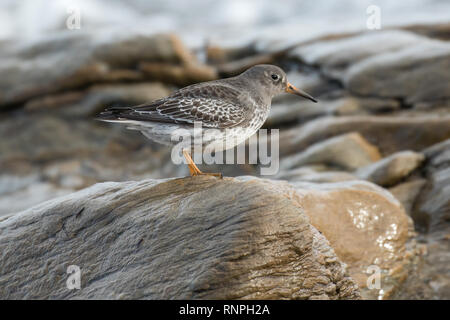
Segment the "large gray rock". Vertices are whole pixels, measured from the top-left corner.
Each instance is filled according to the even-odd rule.
[[[348,68],[357,63],[374,55],[378,55],[387,52],[394,52],[417,43],[423,42],[425,38],[416,35],[410,32],[395,30],[386,30],[388,31],[369,32],[347,37],[336,39],[324,40],[301,46],[292,51],[291,55],[304,61],[309,64],[320,66],[328,76],[337,78],[341,78],[345,73]]]
[[[326,238],[311,225],[308,217],[295,200],[285,193],[290,188],[285,186],[281,192],[269,182],[260,180],[240,181],[231,178],[222,180],[211,177],[196,177],[181,179],[118,183],[102,183],[76,193],[53,200],[0,221],[0,298],[5,299],[73,299],[77,298],[106,299],[203,299],[356,299],[360,297],[357,285],[346,273],[345,266],[337,257]],[[70,264],[81,267],[81,290],[70,290],[65,286],[69,275],[65,272]]]
[[[359,63],[351,67],[346,73],[344,81],[346,86],[350,91],[359,95],[365,95],[389,98],[400,97],[404,99],[407,104],[412,104],[423,101],[441,100],[450,98],[450,74],[448,71],[450,68],[450,44],[439,40],[427,40],[414,45],[408,46],[401,50],[374,56]]]
[[[186,63],[186,59],[191,59],[189,52],[184,48],[176,37],[171,35],[157,35],[147,36],[128,34],[120,34],[103,31],[94,34],[82,32],[72,33],[68,32],[55,36],[50,37],[40,42],[23,45],[11,46],[10,50],[0,52],[0,105],[20,103],[32,98],[73,88],[84,87],[92,83],[141,80],[145,77],[140,71],[136,70],[136,65],[143,61],[179,64]]]
[[[447,71],[450,67],[450,45],[444,41],[430,39],[407,31],[392,30],[363,33],[339,39],[323,40],[300,46],[294,50],[291,55],[309,64],[319,67],[324,74],[333,79],[337,79],[353,94],[358,96],[401,99],[408,104],[414,104],[429,101],[441,100],[450,98],[450,77]]]

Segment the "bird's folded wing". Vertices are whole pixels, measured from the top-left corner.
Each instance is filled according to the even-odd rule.
[[[242,104],[242,97],[238,91],[230,87],[217,84],[218,85],[198,86],[192,86],[179,90],[169,97],[133,107],[121,108],[109,108],[99,116],[113,116],[117,119],[127,119],[131,120],[180,124],[194,125],[194,122],[201,122],[203,127],[216,128],[224,128],[233,127],[238,125],[245,120],[247,108]]]

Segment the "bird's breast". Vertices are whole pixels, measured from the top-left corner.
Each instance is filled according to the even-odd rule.
[[[270,103],[258,104],[255,103],[255,107],[253,108],[252,109],[251,115],[249,123],[249,127],[253,129],[257,130],[263,125],[269,115],[271,103],[269,102]]]

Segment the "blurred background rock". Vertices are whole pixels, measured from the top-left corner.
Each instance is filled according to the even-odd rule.
[[[95,114],[110,105],[133,105],[163,97],[179,87],[237,74],[254,64],[271,63],[285,68],[290,81],[319,99],[319,105],[284,95],[275,100],[266,128],[280,128],[281,171],[274,179],[287,180],[293,184],[310,183],[321,184],[345,182],[343,191],[352,180],[367,180],[387,190],[401,202],[415,228],[414,235],[403,219],[401,247],[421,248],[420,258],[388,258],[399,260],[401,272],[387,297],[441,299],[450,297],[450,226],[450,15],[450,3],[444,0],[388,1],[230,1],[142,1],[5,1],[0,2],[0,215],[4,218],[34,205],[103,181],[123,181],[188,175],[187,168],[171,164],[169,149],[152,143],[135,131],[95,121]],[[250,165],[228,165],[207,168],[220,171],[229,176],[258,175],[258,167]],[[377,5],[381,10],[381,30],[367,30],[368,5]],[[67,20],[76,12],[80,12],[80,29],[68,29]],[[322,230],[331,243],[334,236]],[[364,294],[376,298],[386,293]]]

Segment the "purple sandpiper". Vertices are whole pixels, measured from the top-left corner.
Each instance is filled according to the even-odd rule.
[[[148,138],[162,144],[171,145],[178,142],[172,138],[174,132],[179,129],[188,130],[193,130],[195,124],[199,123],[203,129],[213,129],[214,134],[202,139],[202,145],[210,145],[210,150],[219,151],[231,148],[244,141],[258,131],[268,117],[273,97],[285,92],[295,94],[317,103],[313,97],[289,83],[285,73],[281,68],[273,65],[256,65],[237,76],[218,80],[200,83],[188,86],[176,91],[167,97],[151,102],[132,107],[110,107],[99,115],[98,119],[103,121],[123,123],[132,129],[139,130]],[[182,150],[191,175],[208,175],[221,176],[221,174],[201,172],[195,164],[191,157],[192,149],[186,148]]]

